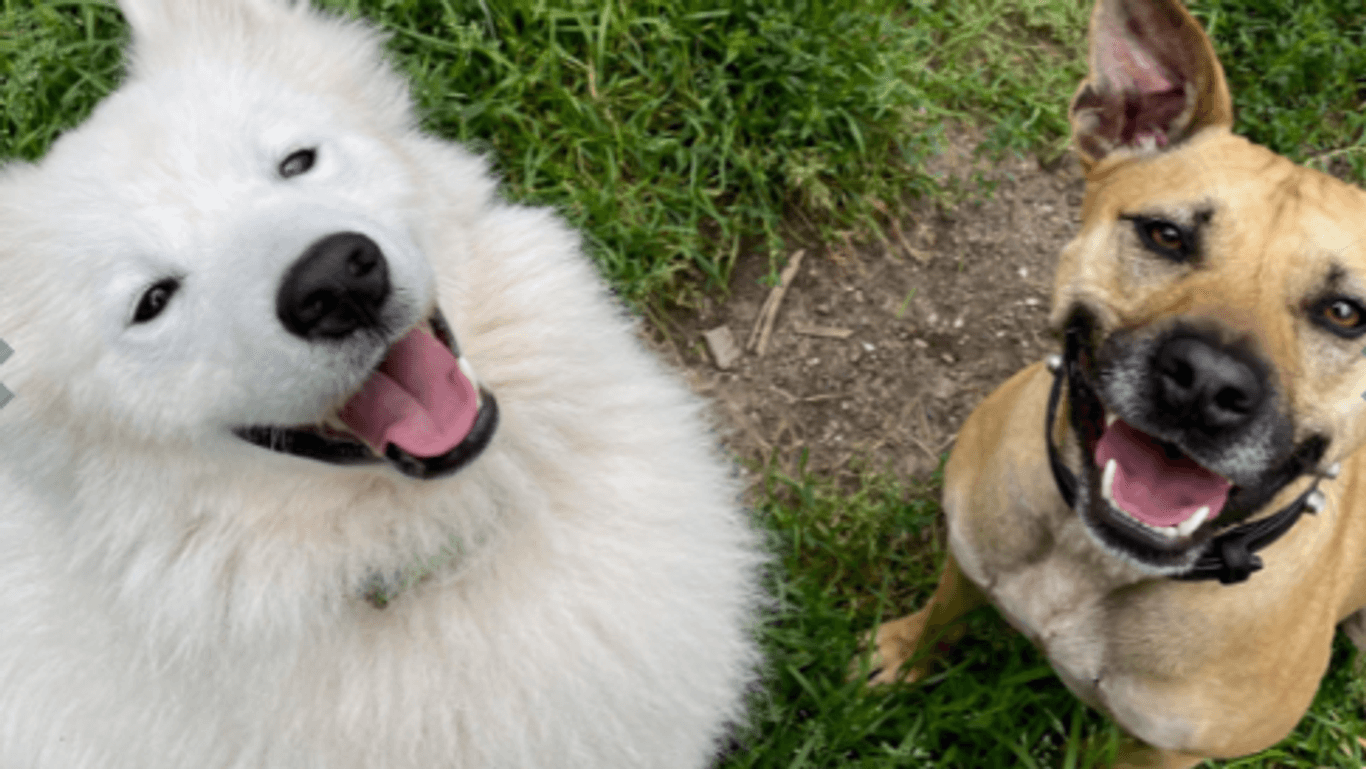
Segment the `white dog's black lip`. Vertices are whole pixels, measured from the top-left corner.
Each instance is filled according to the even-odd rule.
[[[386,445],[384,458],[379,456],[366,444],[360,440],[310,426],[253,426],[234,428],[233,433],[245,441],[269,450],[338,465],[358,465],[377,464],[386,461],[403,474],[422,480],[436,479],[454,473],[479,456],[489,443],[498,425],[499,415],[497,402],[492,393],[480,386],[480,409],[468,435],[447,453],[434,457],[418,457],[392,444]],[[458,357],[459,353],[454,336],[438,308],[429,319],[434,335]]]

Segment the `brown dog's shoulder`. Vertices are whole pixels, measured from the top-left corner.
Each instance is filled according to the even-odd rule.
[[[1033,423],[1036,432],[1042,437],[1044,419],[1041,402],[1038,409],[1030,408],[1042,393],[1044,398],[1053,379],[1042,360],[1018,371],[988,395],[965,420],[955,439],[955,447],[945,475],[969,473],[968,465],[978,464],[977,460],[986,455],[991,447],[1000,445],[1004,439],[1020,434],[1025,428],[1029,412],[1037,410],[1038,419]]]
[[[1062,504],[1049,473],[1044,448],[1046,402],[1053,377],[1042,361],[1020,370],[989,395],[967,418],[959,431],[952,454],[945,468],[943,505],[951,526],[997,529],[1002,525],[1013,530],[1016,524],[1058,511]]]

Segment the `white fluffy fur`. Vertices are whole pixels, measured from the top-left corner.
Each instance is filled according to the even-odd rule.
[[[643,351],[570,233],[551,213],[501,204],[481,160],[416,132],[403,82],[383,63],[376,37],[366,27],[270,0],[128,0],[122,4],[135,30],[130,79],[40,164],[0,170],[0,336],[15,349],[0,378],[18,397],[0,411],[0,766],[63,769],[441,767],[695,767],[706,765],[741,703],[757,660],[750,628],[760,557],[726,464],[712,449],[697,400]],[[316,350],[281,329],[272,305],[283,272],[310,242],[342,229],[366,233],[385,249],[394,286],[391,321],[411,324],[439,301],[465,354],[501,406],[501,425],[485,454],[448,480],[412,481],[385,467],[346,468],[268,452],[233,437],[231,425],[309,421],[354,390],[383,349]],[[364,579],[433,557],[454,540],[465,553],[380,611],[359,598]],[[182,277],[182,288],[153,322],[129,325],[139,295],[166,274]],[[277,164],[301,146],[319,147],[314,170],[284,181]]]

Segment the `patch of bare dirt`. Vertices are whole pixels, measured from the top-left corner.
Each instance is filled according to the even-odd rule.
[[[669,318],[668,334],[655,334],[655,343],[686,371],[693,388],[714,401],[728,447],[743,457],[763,460],[774,454],[789,471],[802,450],[810,451],[808,468],[825,472],[842,470],[856,456],[910,477],[931,473],[965,418],[982,398],[1018,369],[1055,351],[1057,344],[1046,325],[1056,256],[1076,230],[1083,187],[1079,168],[1070,157],[1051,170],[1034,158],[1010,159],[993,164],[972,161],[973,135],[958,131],[930,170],[966,180],[975,168],[997,185],[992,195],[950,208],[926,204],[901,223],[902,237],[862,248],[811,244],[780,303],[764,355],[745,350],[726,370],[718,367],[703,334],[724,327],[743,349],[772,287],[761,282],[768,266],[759,258],[740,263],[725,301]]]

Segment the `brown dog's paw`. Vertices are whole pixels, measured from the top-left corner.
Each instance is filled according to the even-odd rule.
[[[929,607],[918,612],[884,623],[869,635],[864,648],[871,648],[870,664],[867,670],[867,681],[869,685],[875,686],[901,682],[915,683],[927,673],[928,660],[923,658],[908,666],[907,662],[915,658],[924,630]],[[863,670],[861,654],[851,665],[851,678],[860,676]]]

